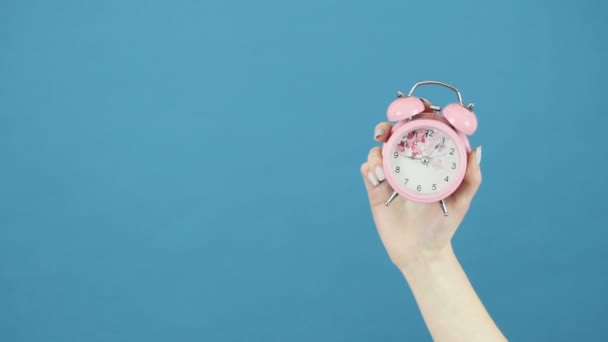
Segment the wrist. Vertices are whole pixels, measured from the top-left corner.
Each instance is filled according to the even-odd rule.
[[[432,269],[446,265],[452,264],[456,260],[456,256],[452,247],[450,244],[440,249],[422,251],[414,255],[401,265],[398,265],[400,272],[407,278],[421,272],[426,272]]]

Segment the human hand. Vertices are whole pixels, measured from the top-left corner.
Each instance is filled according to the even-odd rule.
[[[455,192],[445,200],[450,216],[444,216],[439,203],[420,203],[409,201],[398,195],[388,207],[384,204],[393,191],[385,178],[382,167],[382,156],[380,147],[373,147],[369,153],[367,161],[361,166],[361,170],[367,192],[374,221],[381,239],[392,262],[401,270],[407,267],[410,262],[422,259],[434,258],[452,252],[451,240],[455,232],[465,216],[481,182],[482,177],[479,165],[481,158],[481,146],[469,153],[466,173],[463,182]],[[392,126],[388,121],[376,125],[375,140],[379,142],[385,142],[389,139]]]

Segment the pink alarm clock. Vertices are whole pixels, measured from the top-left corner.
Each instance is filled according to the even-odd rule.
[[[386,203],[387,207],[395,197],[399,195],[409,200],[424,203],[439,202],[445,216],[449,214],[444,200],[454,192],[462,182],[467,168],[467,156],[471,149],[467,136],[471,135],[477,130],[477,119],[473,111],[473,104],[464,105],[459,90],[446,83],[435,81],[425,81],[415,84],[406,97],[399,91],[396,99],[389,106],[387,110],[388,121],[398,121],[392,128],[391,136],[382,149],[384,173],[388,182],[394,191]],[[457,93],[458,103],[451,103],[442,109],[426,100],[412,96],[415,89],[423,85],[438,85],[446,87]]]

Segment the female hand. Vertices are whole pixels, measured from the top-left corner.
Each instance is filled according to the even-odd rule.
[[[393,191],[385,179],[382,167],[381,147],[373,147],[369,153],[367,161],[361,167],[361,171],[367,191],[374,221],[381,239],[391,260],[401,271],[412,261],[424,258],[433,258],[452,252],[451,240],[455,232],[468,210],[471,202],[482,180],[479,164],[481,160],[481,146],[469,153],[465,178],[459,188],[445,201],[449,212],[448,217],[444,216],[439,203],[419,203],[406,200],[399,196],[387,207],[385,203]],[[385,142],[389,139],[392,125],[386,121],[377,125],[375,131],[375,140],[379,142]]]

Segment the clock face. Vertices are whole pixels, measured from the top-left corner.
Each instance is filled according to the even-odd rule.
[[[437,128],[426,126],[419,127],[403,133],[396,139],[385,157],[390,159],[389,165],[393,180],[402,189],[413,195],[421,197],[434,197],[452,188],[463,168],[460,152],[456,144],[448,134]]]

